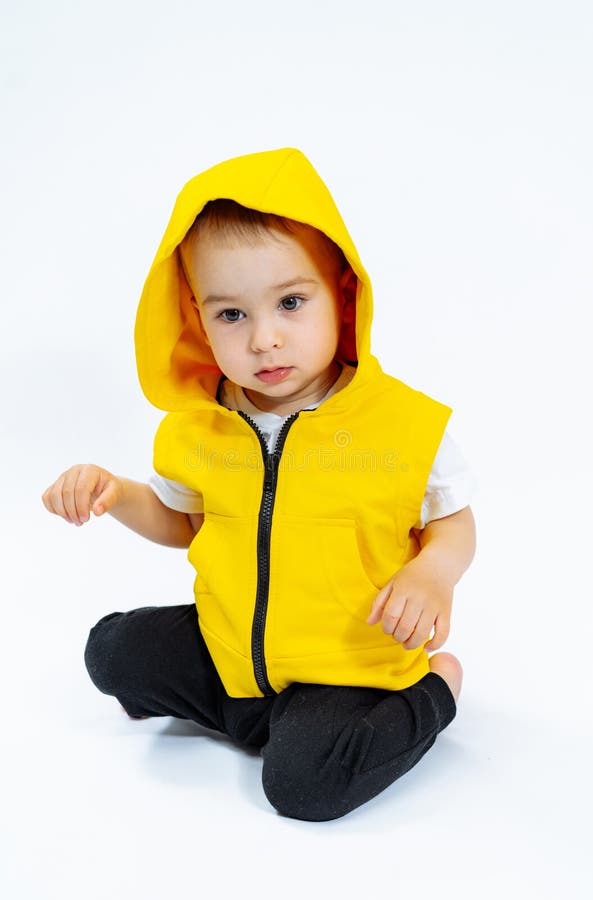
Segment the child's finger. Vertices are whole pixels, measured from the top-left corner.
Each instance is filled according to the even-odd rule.
[[[45,507],[51,514],[60,515],[60,513],[56,510],[53,497],[53,485],[52,487],[47,488],[42,495],[42,501]]]
[[[366,620],[369,625],[377,624],[380,621],[383,609],[392,589],[392,584],[390,582],[382,588],[376,596],[372,605],[371,612]]]
[[[392,590],[391,596],[385,606],[382,617],[382,625],[383,631],[387,634],[393,634],[399,624],[401,618],[406,608],[407,602],[407,598],[405,594],[398,592],[396,587],[396,590]]]
[[[80,472],[79,467],[74,467],[65,472],[62,488],[62,499],[65,510],[72,522],[77,525],[81,525],[82,523],[77,506],[76,497],[77,483]]]
[[[64,476],[62,475],[51,487],[47,489],[43,496],[43,500],[46,507],[50,512],[61,517],[71,524],[73,522],[65,508],[62,495],[62,489]]]
[[[383,619],[383,630],[387,633],[393,633],[394,639],[402,644],[412,636],[421,615],[421,610],[416,609],[412,604],[404,600],[400,606],[396,607],[393,613],[388,607],[385,612]]]
[[[420,617],[413,632],[407,640],[403,644],[406,650],[418,649],[430,636],[434,621],[434,616],[425,611]]]
[[[41,497],[42,502],[48,512],[55,514],[55,510],[51,498],[51,488],[47,488],[43,493]]]
[[[433,638],[426,644],[425,649],[430,652],[440,649],[445,643],[449,635],[450,627],[450,621],[448,617],[444,615],[437,617],[435,624],[435,632]]]
[[[108,511],[114,504],[117,498],[117,488],[115,479],[110,479],[92,505],[92,511],[97,517]]]
[[[101,475],[100,470],[95,465],[86,465],[81,467],[78,476],[76,487],[76,500],[78,512],[82,523],[89,520],[91,505],[91,498],[100,481]]]

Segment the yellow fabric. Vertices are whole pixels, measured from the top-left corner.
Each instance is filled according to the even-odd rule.
[[[154,465],[158,473],[199,491],[204,497],[205,522],[189,548],[188,557],[196,569],[195,592],[201,630],[228,694],[237,698],[263,695],[254,673],[252,634],[258,578],[258,525],[264,475],[263,455],[258,435],[237,411],[227,410],[215,400],[221,373],[200,333],[178,257],[178,246],[207,200],[228,196],[246,206],[282,215],[317,227],[341,246],[358,279],[355,333],[342,333],[339,358],[355,357],[358,367],[351,382],[312,410],[301,410],[289,429],[279,465],[269,547],[269,579],[263,649],[269,685],[278,692],[294,681],[400,689],[415,683],[429,671],[425,649],[406,651],[378,626],[365,624],[374,597],[393,574],[420,549],[410,529],[418,519],[431,467],[452,409],[383,372],[370,350],[373,289],[329,192],[306,157],[293,147],[230,159],[192,179],[180,194],[143,291],[135,331],[139,379],[150,402],[167,411],[155,438]]]

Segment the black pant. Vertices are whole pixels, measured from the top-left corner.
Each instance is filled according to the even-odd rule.
[[[166,607],[148,607],[106,615],[90,631],[84,658],[90,677],[101,692],[115,696],[131,716],[171,716],[190,720],[226,734],[238,742],[260,748],[263,759],[263,788],[270,803],[284,816],[320,822],[342,816],[378,794],[417,763],[456,714],[456,703],[445,681],[432,671],[411,687],[397,691],[370,688],[294,683],[276,696],[260,698],[232,698],[227,695],[201,635],[194,604]]]

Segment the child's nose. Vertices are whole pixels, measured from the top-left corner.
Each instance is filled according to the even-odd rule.
[[[283,346],[283,341],[279,328],[272,322],[263,320],[254,323],[251,334],[251,340],[250,344],[253,352],[264,352],[276,347],[277,348]]]

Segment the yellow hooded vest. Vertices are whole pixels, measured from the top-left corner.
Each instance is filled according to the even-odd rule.
[[[366,624],[373,598],[399,568],[420,550],[411,529],[418,520],[431,467],[452,409],[383,372],[370,350],[372,286],[330,193],[307,158],[296,148],[284,148],[229,159],[195,177],[182,189],[143,289],[136,320],[135,339],[139,378],[146,397],[167,413],[155,436],[154,463],[156,471],[203,494],[205,521],[189,548],[188,557],[196,569],[195,594],[201,631],[229,696],[254,697],[281,691],[293,681],[400,689],[415,683],[429,671],[425,648],[407,651],[377,625]],[[326,233],[343,251],[358,280],[355,325],[343,325],[337,359],[357,365],[352,381],[313,409],[296,412],[285,421],[272,454],[247,414],[224,408],[216,399],[222,375],[201,333],[180,260],[178,247],[206,202],[220,197],[231,198],[242,205],[306,223]]]

